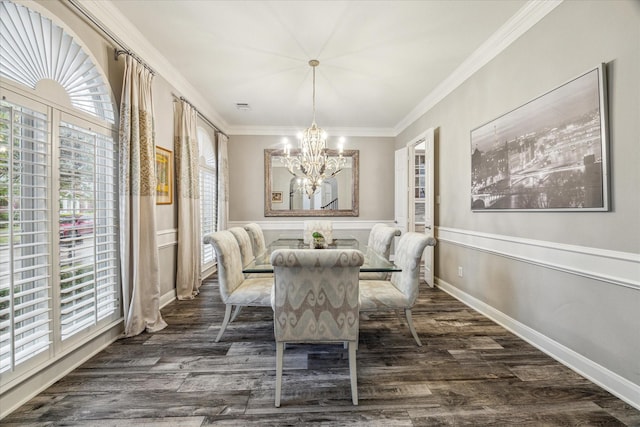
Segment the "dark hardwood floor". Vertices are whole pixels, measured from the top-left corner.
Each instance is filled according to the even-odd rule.
[[[160,332],[119,340],[0,422],[7,426],[118,426],[147,425],[151,426],[344,425],[389,426],[446,425],[553,426],[557,425],[640,426],[640,412],[593,384],[440,290],[423,287],[414,314],[414,321],[424,346],[417,347],[406,326],[393,313],[371,315],[361,320],[358,359],[359,406],[351,405],[349,375],[346,350],[336,345],[309,346],[303,345],[291,346],[286,350],[281,408],[274,408],[275,354],[271,309],[247,307],[227,330],[220,343],[213,343],[224,313],[215,280],[207,280],[197,298],[191,301],[175,301],[162,310],[169,327]]]

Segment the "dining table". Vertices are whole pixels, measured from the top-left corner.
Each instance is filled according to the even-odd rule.
[[[351,237],[344,238],[336,238],[326,245],[326,249],[353,249],[361,251],[364,256],[364,262],[360,269],[361,272],[397,272],[402,270],[392,262],[381,256],[365,245],[360,243],[358,239]],[[266,250],[261,254],[255,257],[253,261],[243,267],[243,273],[273,273],[273,267],[270,262],[271,255],[275,250],[280,249],[321,250],[325,249],[313,249],[301,238],[286,236],[281,236],[267,245]]]

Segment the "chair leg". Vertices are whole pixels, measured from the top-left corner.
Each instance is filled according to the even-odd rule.
[[[354,405],[358,405],[357,377],[356,355],[357,343],[350,340],[348,344],[349,357],[349,361],[350,379],[351,387],[352,401]]]
[[[282,379],[283,362],[284,344],[283,342],[276,342],[276,376],[275,399],[275,407],[280,407],[280,406]]]
[[[238,305],[235,308],[233,315],[230,321],[231,322],[235,321],[235,320],[242,310],[244,306]]]
[[[405,312],[405,313],[408,325],[411,332],[418,346],[422,346],[422,344],[417,334],[414,326],[412,320],[411,309],[407,308],[406,307]]]
[[[227,304],[225,310],[225,314],[223,322],[219,332],[216,339],[215,338],[215,342],[219,342],[229,322],[229,320],[231,316],[231,311],[233,306],[231,304]]]

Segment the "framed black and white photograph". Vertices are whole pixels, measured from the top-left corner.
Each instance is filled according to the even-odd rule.
[[[608,145],[606,81],[605,64],[601,65],[511,111],[471,131],[471,207],[473,211],[505,210],[548,211],[609,211],[608,180]]]

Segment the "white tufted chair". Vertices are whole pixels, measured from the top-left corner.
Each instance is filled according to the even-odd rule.
[[[359,323],[359,303],[358,272],[365,259],[361,251],[350,249],[297,250],[291,249],[281,249],[273,252],[271,262],[274,268],[275,284],[272,302],[274,313],[274,331],[276,343],[276,383],[275,406],[280,407],[284,347],[284,343],[320,343],[333,342],[348,343],[348,348],[352,401],[354,405],[358,404],[356,365],[356,353]]]
[[[437,240],[424,234],[413,232],[407,232],[401,237],[396,249],[394,263],[403,270],[399,272],[393,272],[389,280],[360,280],[360,294],[361,312],[404,310],[408,326],[418,346],[422,346],[413,324],[411,310],[415,303],[419,292],[419,277],[422,254],[427,245],[435,246]]]
[[[273,278],[245,278],[242,271],[242,261],[240,249],[237,240],[231,232],[226,230],[213,233],[204,237],[204,243],[211,243],[216,253],[220,296],[225,305],[225,316],[220,330],[214,342],[219,342],[231,318],[232,309],[247,306],[271,306],[271,293],[273,286]]]
[[[383,258],[389,261],[391,247],[394,237],[401,235],[401,230],[397,228],[392,227],[379,223],[373,226],[370,232],[367,245],[367,251],[370,251]],[[360,272],[360,279],[373,280],[384,280],[388,277],[388,273],[382,272]]]
[[[254,258],[262,254],[266,251],[266,241],[262,229],[258,224],[254,223],[245,224],[244,228],[248,233],[251,239]]]

